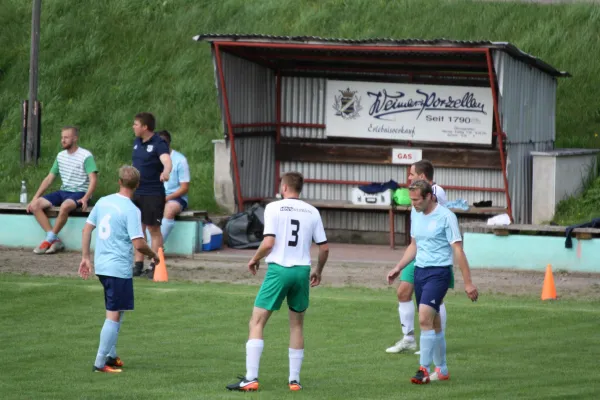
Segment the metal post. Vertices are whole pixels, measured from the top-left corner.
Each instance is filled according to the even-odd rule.
[[[24,100],[22,104],[22,110],[21,117],[22,121],[21,132],[21,155],[20,159],[21,163],[21,166],[24,166],[26,157],[27,136],[28,122],[28,101]]]
[[[279,70],[277,70],[276,75],[276,147],[280,144],[281,132],[281,97],[282,89],[281,74]],[[280,171],[280,161],[276,159],[275,164],[275,172],[274,193],[276,196],[279,191]]]
[[[30,52],[29,88],[28,109],[27,117],[28,119],[27,128],[27,132],[25,158],[25,163],[37,162],[36,155],[39,144],[38,143],[38,109],[37,95],[38,83],[38,61],[40,30],[41,0],[33,0],[32,7],[31,49]]]
[[[512,207],[506,168],[506,159],[504,149],[504,144],[503,139],[504,133],[501,126],[501,122],[499,117],[497,91],[495,86],[496,82],[493,66],[492,58],[490,49],[486,49],[486,56],[488,67],[488,73],[492,92],[494,105],[493,110],[495,119],[499,150],[501,162],[502,172],[505,189],[505,193],[507,205],[507,212],[512,222],[514,222],[512,211]]]
[[[226,122],[228,130],[228,134],[230,142],[235,184],[236,188],[236,196],[238,207],[238,211],[242,211],[244,206],[244,200],[242,195],[239,171],[238,160],[235,148],[234,134],[232,124],[228,98],[222,64],[221,55],[221,51],[218,44],[214,44],[215,53],[215,57],[217,64],[217,69],[222,93],[225,112]]]

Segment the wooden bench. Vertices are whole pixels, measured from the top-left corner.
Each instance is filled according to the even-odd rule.
[[[497,236],[507,236],[512,234],[541,236],[560,236],[565,237],[568,226],[548,225],[528,225],[522,224],[500,225],[488,225],[484,223],[469,222],[471,223],[464,223],[460,225],[461,229],[466,232],[481,233],[492,233]],[[575,228],[572,232],[573,236],[580,240],[589,240],[593,238],[600,238],[600,229],[590,228]]]
[[[396,213],[409,214],[412,208],[411,206],[374,205],[358,205],[347,201],[319,200],[315,200],[301,199],[319,209],[366,211],[374,211],[387,212],[389,217],[389,226],[390,224],[389,234],[390,248],[395,249],[395,219],[394,217]],[[501,214],[506,212],[506,208],[492,207],[481,208],[471,207],[469,210],[451,209],[457,216],[467,216],[473,218],[477,218],[486,219],[495,215]],[[406,242],[410,243],[410,218],[405,218],[405,234]],[[278,199],[269,198],[264,200],[264,203],[269,203]]]
[[[203,210],[185,210],[176,217],[176,220],[187,221],[202,219],[208,217],[208,212]],[[0,203],[0,213],[11,214],[26,214],[26,206],[19,203]],[[70,213],[70,216],[88,216],[93,208],[88,206],[86,210],[78,209]],[[59,207],[52,207],[46,210],[46,215],[51,218],[57,217],[60,209]]]

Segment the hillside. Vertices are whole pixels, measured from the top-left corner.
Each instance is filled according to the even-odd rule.
[[[21,179],[26,179],[31,197],[59,149],[60,126],[74,124],[82,129],[81,145],[95,153],[101,174],[97,197],[116,189],[115,171],[122,163],[131,162],[132,117],[139,111],[151,111],[156,115],[159,128],[172,131],[175,148],[182,149],[190,161],[193,182],[190,201],[192,207],[216,210],[212,189],[212,139],[220,137],[221,129],[209,45],[192,42],[192,36],[204,32],[254,33],[356,38],[379,37],[508,41],[574,76],[559,82],[557,115],[558,147],[600,147],[600,139],[593,134],[600,131],[600,109],[595,89],[600,86],[597,63],[600,56],[600,6],[584,4],[555,5],[423,0],[418,1],[346,0],[317,1],[265,0],[254,2],[239,0],[208,1],[174,0],[151,1],[129,0],[87,1],[85,7],[69,0],[43,1],[40,52],[39,98],[43,103],[43,136],[41,165],[21,171],[19,165],[20,128],[20,103],[27,97],[31,14],[31,1],[3,0],[0,4],[0,141],[3,145],[0,149],[0,201],[17,201]]]

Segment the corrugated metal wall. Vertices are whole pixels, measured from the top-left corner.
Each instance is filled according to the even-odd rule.
[[[322,78],[290,77],[282,77],[282,122],[298,122],[310,124],[325,124],[325,101],[326,79]],[[325,129],[319,128],[308,128],[284,127],[281,131],[282,138],[295,138],[326,139],[325,133]]]
[[[326,79],[310,77],[283,77],[282,82],[282,120],[285,122],[319,124],[325,124],[325,101]],[[383,182],[393,179],[400,183],[406,182],[406,167],[390,165],[386,166],[378,165],[302,163],[281,163],[280,173],[284,173],[293,170],[298,170],[308,177],[326,179]],[[441,185],[475,187],[504,188],[501,171],[457,168],[437,168],[435,174],[435,181]],[[310,184],[305,188],[307,198],[323,200],[350,200],[349,193],[351,189],[348,185],[330,184]],[[449,190],[447,194],[450,200],[464,199],[471,203],[490,199],[495,207],[507,207],[505,193],[491,192],[479,192],[460,190]],[[325,129],[309,128],[288,128],[282,129],[282,138],[305,138],[326,140]]]
[[[480,187],[498,189],[503,189],[504,185],[501,170],[468,169],[460,168],[444,168],[440,167],[435,169],[434,180],[443,188],[447,186]],[[487,192],[467,190],[451,190],[446,190],[448,200],[453,200],[464,199],[470,204],[484,200],[491,200],[493,207],[507,207],[506,198],[504,192]]]
[[[274,123],[276,106],[275,79],[274,71],[227,53],[221,53],[222,63],[228,98],[232,124]],[[274,136],[252,136],[244,137],[244,133],[252,133],[270,131],[274,131],[275,127],[271,127],[258,127],[234,128],[235,135],[235,146],[239,170],[242,196],[246,198],[267,197],[273,196],[274,190],[275,160]],[[215,72],[217,87],[221,87],[217,72]],[[222,118],[226,121],[224,110],[222,105]],[[219,89],[219,100],[222,104],[222,95]],[[223,131],[227,134],[228,130],[225,123]]]
[[[367,232],[381,232],[389,233],[389,217],[388,212],[378,211],[380,212],[368,211],[363,212],[357,211],[350,212],[339,210],[321,210],[320,212],[324,226],[328,229],[334,229],[360,231]],[[395,233],[404,233],[405,229],[405,215],[399,214],[395,214]]]
[[[263,136],[251,137],[244,137],[236,136],[235,140],[235,144],[239,170],[242,196],[246,198],[267,197],[272,197],[274,194],[275,158],[275,142],[274,137]]]
[[[394,180],[399,183],[406,183],[407,171],[406,166],[394,165],[379,165],[320,163],[296,162],[282,162],[280,166],[281,175],[286,172],[294,171],[302,173],[306,179],[319,179],[360,181],[371,182],[386,182],[390,180]],[[312,200],[330,200],[351,201],[350,192],[353,186],[342,184],[318,184],[308,183],[303,190],[303,197]]]
[[[509,191],[511,198],[513,214],[516,223],[531,223],[532,158],[530,151],[546,151],[554,148],[555,134],[555,120],[556,92],[557,82],[555,78],[516,60],[502,51],[493,51],[495,72],[497,76],[499,89],[499,106],[502,128],[507,135],[508,171]]]
[[[222,53],[222,59],[223,69],[226,85],[232,124],[275,123],[275,104],[276,100],[275,83],[275,76],[273,71],[269,69],[227,53]],[[275,128],[253,127],[255,128],[235,128],[235,133],[262,131]]]

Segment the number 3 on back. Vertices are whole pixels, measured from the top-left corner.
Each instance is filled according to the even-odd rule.
[[[288,241],[288,246],[295,247],[297,246],[298,242],[298,232],[300,228],[300,222],[297,220],[293,219],[289,222],[291,222],[291,224],[295,229],[292,230],[291,234],[293,238],[293,240]]]

